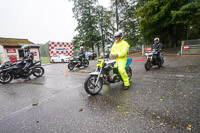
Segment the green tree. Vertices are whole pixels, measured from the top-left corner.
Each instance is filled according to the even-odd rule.
[[[74,4],[73,10],[74,16],[78,23],[76,30],[79,33],[74,37],[73,42],[75,46],[82,45],[86,47],[91,47],[93,51],[94,50],[94,46],[101,38],[101,37],[96,27],[97,23],[97,18],[95,15],[95,9],[94,7],[97,0],[73,0]]]
[[[113,14],[113,19],[115,19],[116,31],[120,30],[119,29],[123,31],[125,40],[128,41],[128,42],[131,46],[139,44],[143,44],[142,41],[143,41],[141,38],[139,29],[138,18],[133,16],[137,15],[136,14],[137,4],[137,0],[111,0],[111,7]]]
[[[181,4],[180,8],[177,9],[179,10],[171,11],[172,17],[172,23],[178,25],[184,25],[185,30],[185,34],[184,38],[187,39],[193,39],[200,38],[200,1],[198,0],[190,0],[186,1],[181,1],[180,6]]]
[[[43,57],[49,57],[49,48],[48,43],[44,44],[39,44],[40,46],[39,53],[40,51],[40,56]]]
[[[98,22],[97,27],[99,32],[101,36],[101,39],[97,45],[98,49],[98,55],[99,53],[99,48],[102,46],[104,53],[105,51],[105,45],[107,44],[111,44],[113,40],[113,33],[114,29],[115,29],[113,24],[111,20],[111,15],[112,15],[110,11],[108,11],[102,6],[97,6],[96,9],[96,15],[98,19]]]
[[[199,26],[194,23],[199,22],[200,13],[199,15],[200,2],[197,1],[199,0],[168,0],[170,1],[162,0],[139,0],[138,5],[139,7],[137,11],[137,17],[141,19],[139,20],[140,28],[141,33],[145,40],[146,44],[148,44],[152,41],[155,36],[160,37],[166,45],[164,46],[168,47],[172,47],[177,46],[179,42],[183,39],[190,39],[189,30],[190,27],[195,28],[194,32],[198,32],[200,30],[197,30]]]

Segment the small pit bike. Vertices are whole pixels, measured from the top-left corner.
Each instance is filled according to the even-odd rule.
[[[95,95],[99,93],[101,91],[103,84],[108,83],[114,83],[118,82],[123,81],[120,74],[119,75],[118,69],[116,65],[116,60],[114,59],[106,59],[108,60],[102,59],[98,59],[97,63],[97,67],[95,72],[90,73],[86,80],[85,81],[84,86],[85,90],[88,94]],[[127,61],[125,69],[126,69],[126,73],[128,74],[129,80],[131,79],[132,75],[132,70],[130,66],[130,65],[132,62],[132,58],[127,58]]]
[[[82,64],[81,66],[81,61],[80,62],[79,57],[72,57],[72,59],[71,57],[68,65],[68,69],[73,70],[75,67],[80,68],[82,66],[87,67],[89,66],[89,61],[85,58],[83,59]]]
[[[158,52],[154,49],[151,51],[147,51],[145,54],[147,58],[147,60],[145,64],[145,68],[147,71],[151,69],[149,68],[152,68],[152,66],[156,66],[156,64],[159,68],[163,66],[164,62],[164,59],[161,55],[161,59],[159,62],[158,57]]]

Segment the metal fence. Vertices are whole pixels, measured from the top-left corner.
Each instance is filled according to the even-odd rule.
[[[186,55],[186,54],[190,55],[195,54],[200,54],[200,39],[195,39],[197,40],[186,40],[182,41],[181,52],[181,54]]]
[[[136,46],[134,46],[129,49],[128,54],[129,55],[135,54],[138,53],[142,53],[142,46],[138,45]]]

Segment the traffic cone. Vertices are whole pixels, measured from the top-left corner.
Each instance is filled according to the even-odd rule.
[[[65,75],[67,75],[68,74],[67,67],[65,70]]]

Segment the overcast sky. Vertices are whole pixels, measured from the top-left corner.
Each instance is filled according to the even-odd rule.
[[[68,0],[0,0],[0,37],[11,38],[20,38],[27,39],[35,43],[45,43],[49,41],[66,42],[70,42],[75,34],[75,30],[77,23],[73,16],[72,7],[73,9],[73,2],[69,2]],[[110,0],[99,0],[99,4],[108,7]]]

